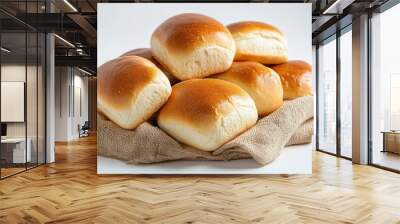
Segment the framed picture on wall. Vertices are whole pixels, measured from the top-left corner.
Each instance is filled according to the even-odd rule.
[[[98,174],[230,174],[311,173],[312,161],[311,154],[314,122],[313,118],[314,112],[311,67],[312,56],[311,43],[311,4],[253,4],[249,3],[215,4],[198,3],[178,4],[106,4],[98,4],[98,127]]]
[[[13,81],[1,81],[1,108],[3,108],[1,111],[1,122],[24,122],[24,118],[25,108],[24,104],[25,100],[25,82]]]

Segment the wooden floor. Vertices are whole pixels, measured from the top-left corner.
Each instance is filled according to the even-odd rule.
[[[372,167],[353,165],[347,160],[340,159],[321,153],[314,153],[313,175],[227,176],[97,176],[96,171],[96,138],[92,137],[84,140],[66,144],[57,144],[56,163],[40,167],[0,181],[0,223],[165,223],[325,223],[400,223],[400,175]]]
[[[5,167],[1,168],[1,177],[6,177],[17,173],[22,172],[26,170],[25,167],[21,168],[17,167],[19,168],[3,168]]]
[[[382,166],[387,167],[398,170],[400,170],[400,154],[396,154],[391,152],[382,152],[379,150],[374,150],[373,155],[373,160],[374,164],[377,164]]]

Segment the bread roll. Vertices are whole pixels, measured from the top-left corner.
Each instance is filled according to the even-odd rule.
[[[208,151],[212,151],[224,144],[255,124],[257,120],[257,110],[253,100],[246,92],[236,85],[226,81],[215,79],[194,79],[179,83],[173,86],[171,96],[166,104],[160,111],[158,119],[158,125],[166,132],[177,140],[201,150]]]
[[[109,61],[102,65],[98,69],[98,110],[107,117],[122,128],[129,129],[133,129],[146,120],[162,106],[167,100],[171,93],[171,87],[167,78],[160,69],[159,69],[151,62],[144,58],[136,56],[124,56]]]
[[[287,100],[293,99],[304,96],[308,96],[313,95],[312,80],[312,66],[306,62],[298,60],[293,60],[286,63],[278,65],[272,67],[280,76],[284,92],[284,99]]]
[[[178,80],[170,74],[168,72],[152,55],[151,49],[149,48],[140,48],[136,49],[126,52],[119,57],[128,56],[139,56],[147,59],[154,63],[168,78],[171,83],[172,84],[177,82]]]
[[[128,56],[139,56],[147,59],[154,63],[156,65],[160,64],[152,57],[151,49],[149,48],[136,48],[138,49],[131,50],[126,52],[119,57]]]
[[[250,21],[245,21],[228,25],[227,27],[230,31],[236,43],[236,50],[235,61],[241,61],[246,60],[259,62],[263,64],[277,64],[286,62],[288,58],[287,42],[283,34],[275,27],[266,23]]]
[[[151,48],[153,55],[172,75],[180,80],[185,80],[204,77],[227,70],[231,66],[235,53],[235,44],[229,31],[220,23],[212,18],[199,14],[185,13],[170,18],[161,24],[154,32],[151,38]]]
[[[264,116],[274,111],[283,105],[283,90],[280,78],[278,74],[273,70],[257,62],[234,62],[230,69],[224,72],[211,77],[224,80],[234,83],[243,89],[251,96],[254,101],[256,105],[259,116]]]

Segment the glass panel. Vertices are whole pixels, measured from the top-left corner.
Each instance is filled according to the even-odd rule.
[[[38,130],[38,121],[37,117],[38,113],[38,99],[38,89],[37,85],[38,81],[38,69],[37,65],[38,61],[38,52],[37,45],[38,37],[36,32],[32,32],[27,34],[27,69],[27,83],[26,81],[27,91],[26,99],[27,107],[27,141],[28,145],[27,149],[31,151],[30,156],[31,157],[27,165],[29,169],[29,167],[33,167],[37,165],[38,156],[37,152],[38,148],[37,134]]]
[[[1,42],[2,48],[7,50],[1,50],[2,57],[1,58],[1,118],[2,126],[1,154],[2,178],[25,170],[26,161],[29,161],[31,152],[26,150],[26,130],[25,107],[26,81],[26,32],[21,33],[1,33]]]
[[[319,66],[318,81],[319,89],[318,98],[319,102],[318,107],[318,123],[319,127],[318,134],[318,146],[320,150],[326,151],[332,153],[336,153],[336,40],[333,40],[324,45],[321,45],[318,49],[318,62]]]
[[[341,130],[341,155],[351,158],[352,156],[352,34],[351,30],[340,37],[340,60],[341,66],[340,89],[340,108]]]
[[[400,70],[398,58],[398,52],[400,52],[400,45],[398,41],[400,37],[398,30],[393,30],[393,27],[397,27],[400,20],[400,5],[397,5],[392,8],[380,14],[375,15],[372,19],[372,65],[373,67],[371,80],[372,90],[372,98],[371,102],[372,106],[371,116],[372,124],[372,163],[393,169],[400,170],[400,105],[399,101],[400,91]]]
[[[1,57],[0,63],[1,67],[1,83],[2,103],[0,108],[2,116],[2,142],[0,146],[0,177],[3,178],[10,175],[45,162],[45,71],[44,67],[45,63],[45,35],[36,31],[17,21],[9,18],[6,23],[0,23]],[[45,12],[45,0],[39,1],[1,1],[0,6],[1,7],[15,14],[20,13],[41,13]],[[0,17],[3,19],[8,18],[8,16],[0,12]]]
[[[38,78],[37,76],[38,84],[38,164],[42,164],[45,163],[45,61],[46,57],[45,50],[45,35],[40,33],[39,32],[38,39]]]

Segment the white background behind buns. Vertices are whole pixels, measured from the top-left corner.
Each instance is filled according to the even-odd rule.
[[[289,59],[299,59],[307,61],[311,64],[312,60],[311,49],[311,4],[299,4],[293,3],[289,4],[237,3],[219,3],[211,4],[195,3],[176,4],[140,3],[131,4],[115,3],[110,4],[104,3],[98,3],[98,61],[98,66],[109,60],[119,56],[129,50],[150,47],[150,39],[153,32],[160,24],[170,17],[179,14],[189,12],[203,14],[212,17],[225,25],[241,21],[263,21],[277,27],[284,33],[288,43],[289,55]]]
[[[208,4],[204,3],[196,4],[189,3],[181,4],[171,4],[137,3],[133,4],[113,3],[98,3],[98,21],[97,25],[98,31],[98,65],[119,56],[129,50],[146,47],[150,47],[150,37],[155,28],[169,17],[182,13],[193,12],[208,15],[226,25],[234,22],[250,20],[264,21],[278,27],[285,34],[289,46],[289,58],[303,60],[312,63],[311,42],[311,4],[300,4],[292,3],[288,4],[248,3],[218,3]],[[262,167],[254,167],[254,161],[248,160],[241,160],[224,162],[204,161],[179,161],[167,163],[147,165],[133,165],[99,157],[98,169],[100,173],[118,173],[155,174],[166,173],[171,174],[182,173],[191,174],[195,173],[200,174],[231,174],[246,173],[259,174],[272,173],[276,174],[283,173],[311,173],[311,146],[307,145],[290,150],[284,150],[279,158],[270,165]]]

